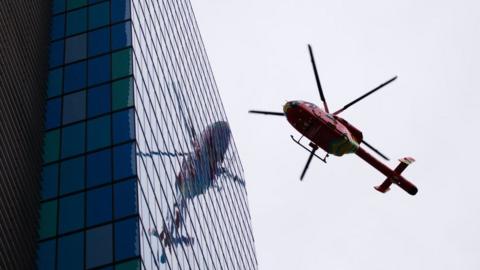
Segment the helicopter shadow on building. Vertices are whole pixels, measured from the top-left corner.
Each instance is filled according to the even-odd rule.
[[[231,131],[226,121],[217,121],[205,127],[201,133],[197,134],[192,121],[192,116],[186,102],[183,97],[182,93],[178,93],[176,87],[173,87],[178,104],[177,104],[181,120],[189,135],[192,148],[191,152],[185,153],[181,151],[167,151],[163,150],[144,152],[138,151],[137,155],[149,158],[154,156],[173,157],[177,157],[181,159],[180,166],[175,177],[175,189],[174,202],[170,210],[168,209],[166,218],[161,231],[151,227],[148,231],[149,235],[157,238],[161,245],[162,249],[162,253],[159,259],[161,263],[165,263],[167,259],[166,252],[167,248],[171,254],[172,249],[180,245],[194,245],[195,239],[189,236],[184,223],[189,203],[193,205],[193,199],[204,194],[212,188],[219,191],[223,188],[219,185],[219,181],[222,175],[240,185],[245,186],[245,180],[231,172],[228,168],[224,166],[226,154],[230,144]],[[185,234],[182,233],[182,224],[185,229]],[[186,109],[182,108],[184,104]]]

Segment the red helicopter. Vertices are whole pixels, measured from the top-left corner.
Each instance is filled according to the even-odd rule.
[[[400,164],[393,170],[367,152],[360,144],[363,144],[388,161],[388,158],[365,141],[361,131],[339,116],[339,114],[348,108],[396,79],[396,76],[363,95],[349,103],[342,108],[332,113],[329,111],[320,82],[311,46],[308,45],[309,52],[320,97],[323,104],[323,110],[314,104],[304,101],[288,101],[283,107],[283,113],[279,112],[252,110],[248,113],[254,113],[272,115],[285,116],[291,125],[302,134],[301,138],[297,140],[291,135],[292,140],[310,153],[310,155],[299,179],[303,179],[311,161],[314,156],[326,163],[326,158],[331,154],[338,156],[354,153],[368,163],[387,177],[385,181],[380,185],[375,187],[377,191],[384,193],[390,190],[390,186],[394,183],[411,195],[415,195],[418,191],[417,187],[407,180],[401,174],[415,159],[407,157],[400,159]],[[322,158],[314,153],[320,148],[328,153]],[[300,142],[303,137],[307,137],[310,141],[308,145],[311,149],[304,145]]]

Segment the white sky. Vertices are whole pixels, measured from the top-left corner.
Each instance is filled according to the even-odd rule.
[[[416,1],[346,0],[342,1],[270,0],[257,1],[193,0],[192,2],[245,171],[260,269],[437,269],[480,269],[480,183],[478,158],[480,129],[477,118],[480,114],[480,1]],[[420,188],[417,196],[412,197],[395,186],[385,196],[372,188],[384,180],[383,176],[355,155],[331,157],[327,165],[314,159],[303,183],[298,179],[309,154],[290,141],[289,134],[299,135],[284,118],[246,114],[249,109],[280,110],[286,100],[300,99],[320,103],[306,46],[307,42],[313,45],[322,84],[331,110],[335,110],[395,75],[400,76],[395,82],[344,112],[342,116],[363,131],[365,139],[391,158],[390,167],[396,167],[398,158],[409,155],[417,159],[403,174]]]

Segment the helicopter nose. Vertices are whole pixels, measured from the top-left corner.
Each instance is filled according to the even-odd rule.
[[[286,102],[283,107],[283,112],[286,114],[289,108],[291,107],[290,102]]]

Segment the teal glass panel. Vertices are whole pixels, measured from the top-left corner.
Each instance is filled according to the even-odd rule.
[[[130,46],[131,46],[131,23],[132,22],[128,21],[127,22],[118,24],[112,26],[112,49],[115,50]]]
[[[128,107],[133,106],[133,81],[131,76],[127,78],[116,81],[112,83],[112,110],[116,110]]]
[[[52,198],[56,196],[57,196],[58,190],[58,165],[59,164],[56,163],[49,165],[43,167],[42,171],[41,184],[41,197],[43,200]]]
[[[137,184],[135,178],[134,180],[130,180],[122,182],[115,184],[114,189],[114,195],[115,193],[114,202],[115,218],[120,218],[137,213]]]
[[[87,156],[87,188],[107,183],[112,181],[112,169],[111,152],[110,148],[105,150],[92,153]]]
[[[48,85],[47,96],[49,97],[53,97],[61,94],[62,88],[62,86],[63,68],[59,68],[50,71],[48,77]]]
[[[67,2],[67,10],[69,10],[81,7],[86,5],[87,4],[87,0],[66,0]]]
[[[78,10],[72,11],[67,13],[66,26],[66,35],[73,35],[78,33],[85,32],[87,28],[87,8],[83,8]]]
[[[55,259],[56,241],[54,240],[49,240],[51,241],[46,241],[41,243],[38,245],[37,254],[37,270],[55,270]]]
[[[59,159],[60,145],[60,131],[61,130],[57,129],[45,133],[43,151],[43,159],[44,163],[49,163],[47,162],[55,161]]]
[[[57,202],[55,199],[54,201],[44,202],[46,203],[41,203],[40,208],[40,212],[39,233],[39,238],[42,239],[55,236],[56,234],[57,212]]]
[[[118,264],[115,266],[115,270],[141,270],[141,264],[139,259],[136,259],[132,260]]]
[[[126,144],[114,147],[114,180],[130,177],[136,175],[136,167],[135,148],[135,144],[133,143]]]
[[[76,92],[72,94],[65,95],[63,99],[63,124],[66,124],[78,121],[84,119],[86,114],[86,91],[79,91],[81,92]]]
[[[110,145],[111,143],[111,136],[110,129],[111,131],[110,122],[110,116],[109,115],[94,119],[88,121],[87,132],[87,147],[88,151],[93,150]]]
[[[137,217],[132,219],[129,219],[115,223],[115,260],[121,260],[130,258],[139,255],[139,234],[138,221]]]
[[[84,157],[83,156],[68,160],[62,162],[60,166],[60,193],[64,194],[80,190],[84,188]]]
[[[112,53],[112,79],[115,79],[131,75],[132,73],[132,60],[131,49],[129,48],[124,50],[123,50]]]
[[[60,199],[59,206],[59,233],[61,234],[76,230],[84,227],[84,193],[80,193],[75,195],[65,197]]]
[[[84,270],[84,234],[85,233],[81,232],[62,237],[58,241],[58,256],[57,258],[58,270]]]
[[[69,126],[63,128],[62,133],[62,157],[68,157],[76,155],[84,152],[85,146],[85,123],[84,122]]]
[[[82,34],[71,37],[66,39],[65,44],[65,63],[69,63],[80,60],[85,59],[87,56],[87,34],[85,33],[86,34]]]
[[[89,7],[89,29],[91,29],[107,25],[110,21],[110,4],[108,1],[99,4],[93,5]]]
[[[112,220],[112,186],[110,185],[104,188],[94,189],[87,192],[87,226],[95,225]]]
[[[86,264],[87,268],[91,268],[96,267],[110,263],[113,261],[113,253],[112,246],[113,248],[112,238],[113,240],[112,223],[107,225],[92,229],[87,231],[86,246]]]

